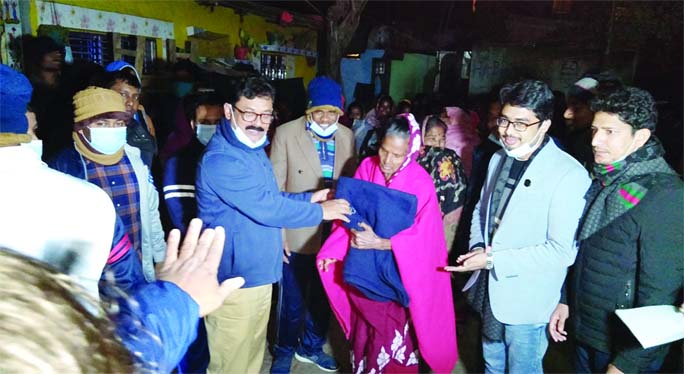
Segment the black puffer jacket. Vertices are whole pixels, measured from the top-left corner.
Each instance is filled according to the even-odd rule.
[[[581,242],[571,284],[570,307],[578,342],[612,355],[612,364],[624,372],[636,372],[645,370],[649,363],[667,354],[667,346],[644,349],[614,313],[616,309],[665,304],[673,305],[682,300],[680,295],[684,274],[683,193],[681,180],[674,174],[653,174],[648,183],[649,191],[638,204],[606,226]]]

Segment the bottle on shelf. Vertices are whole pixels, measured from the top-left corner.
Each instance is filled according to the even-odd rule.
[[[286,62],[286,56],[283,56],[281,59],[280,65],[281,75],[281,79],[286,79],[287,77],[287,70],[285,60]]]
[[[278,56],[277,60],[276,61],[276,79],[282,79],[282,56]]]
[[[273,80],[275,79],[276,69],[276,56],[271,56],[268,72],[268,78],[269,80]]]
[[[266,79],[268,79],[268,72],[270,61],[270,55],[265,55],[264,60],[264,62],[261,68],[263,77]]]
[[[266,53],[262,53],[260,63],[260,72],[262,76],[266,79],[271,80],[278,80],[287,78],[287,73],[286,56]]]

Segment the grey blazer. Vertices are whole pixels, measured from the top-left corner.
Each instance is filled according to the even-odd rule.
[[[494,154],[489,165],[487,178],[481,192],[481,197],[474,211],[471,228],[471,246],[481,242],[492,246],[494,266],[489,279],[489,294],[492,311],[497,320],[506,324],[528,324],[547,323],[559,300],[561,288],[569,266],[573,264],[577,253],[575,235],[585,204],[584,196],[591,182],[586,170],[573,158],[561,150],[550,139],[533,159],[513,192],[498,229],[490,243],[488,236],[489,214],[492,193],[506,156],[503,149]],[[472,277],[478,277],[478,271]]]

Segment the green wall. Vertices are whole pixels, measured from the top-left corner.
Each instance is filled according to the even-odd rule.
[[[412,99],[418,93],[428,93],[432,92],[436,70],[436,58],[434,55],[416,54],[411,54],[407,53],[402,60],[392,60],[390,75],[390,94],[396,103],[402,99],[407,98]]]

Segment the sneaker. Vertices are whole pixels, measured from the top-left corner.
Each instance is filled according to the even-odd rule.
[[[333,357],[325,353],[321,350],[319,352],[309,355],[303,353],[295,352],[294,354],[294,358],[301,362],[314,364],[320,369],[327,372],[335,372],[339,369],[339,365]]]
[[[282,355],[274,356],[270,371],[270,373],[275,374],[289,374],[291,368],[293,355],[289,354],[290,355]]]

